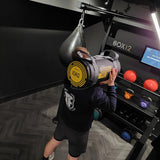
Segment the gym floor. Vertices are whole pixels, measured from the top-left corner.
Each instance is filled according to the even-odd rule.
[[[23,97],[0,104],[0,160],[40,160],[46,143],[51,137],[56,126],[56,124],[52,123],[52,118],[56,116],[59,101],[63,85],[59,85],[24,97]],[[110,129],[98,121],[94,121],[90,132],[89,137],[87,152],[85,154],[81,155],[80,160],[125,160],[133,146],[132,144],[128,143],[121,138]],[[68,141],[63,141],[60,145],[55,152],[55,160],[65,160],[67,156],[68,150]],[[147,150],[146,150],[142,159],[145,160],[151,149],[150,142],[148,142]]]

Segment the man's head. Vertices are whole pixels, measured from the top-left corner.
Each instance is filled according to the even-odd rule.
[[[84,47],[76,47],[74,51],[72,53],[72,57],[73,59],[77,58],[81,58],[85,59],[90,57],[90,54],[88,50]]]

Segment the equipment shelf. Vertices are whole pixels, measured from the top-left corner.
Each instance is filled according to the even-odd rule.
[[[146,109],[141,108],[140,106],[135,103],[131,101],[127,100],[120,95],[117,95],[117,98],[121,101],[122,101],[133,108],[134,108],[139,111],[144,113],[146,115],[150,117],[153,117],[154,116],[156,111],[157,111],[157,107],[156,107],[153,105],[151,105]]]
[[[126,120],[117,114],[116,113],[112,113],[111,115],[118,120],[126,125],[130,128],[132,128],[138,132],[142,134],[144,133],[144,128],[142,129],[138,128],[137,126]]]

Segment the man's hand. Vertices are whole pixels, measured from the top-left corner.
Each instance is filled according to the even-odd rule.
[[[109,79],[104,81],[100,82],[100,85],[107,84],[109,86],[114,86],[114,82],[116,78],[118,72],[117,69],[113,68],[112,67],[112,72],[109,73]]]

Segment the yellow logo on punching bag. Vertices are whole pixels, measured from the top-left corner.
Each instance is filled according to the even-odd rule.
[[[108,71],[109,73],[112,69],[112,66],[107,66],[103,67],[100,67],[100,72],[98,78],[99,79],[106,78]]]
[[[85,85],[87,77],[87,72],[84,66],[81,62],[77,61],[74,61],[70,63],[67,69],[67,75],[68,79],[71,83],[73,86],[78,87],[83,87],[81,86]]]
[[[80,82],[82,78],[82,72],[80,68],[76,66],[75,66],[71,69],[70,73],[71,79],[76,82]]]

